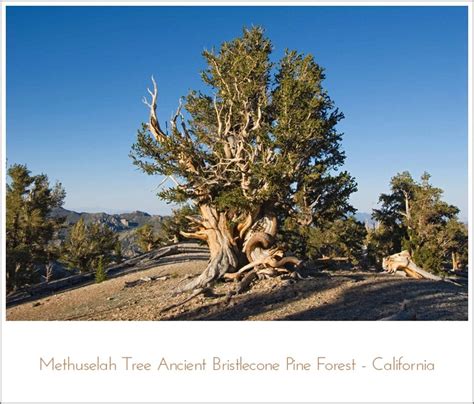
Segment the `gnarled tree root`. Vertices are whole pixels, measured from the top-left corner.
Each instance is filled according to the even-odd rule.
[[[242,293],[248,289],[253,281],[257,278],[257,274],[255,271],[251,271],[253,272],[248,273],[239,283],[235,291],[235,294],[238,294]]]
[[[230,254],[228,251],[220,250],[218,254],[211,259],[207,267],[200,275],[184,285],[176,287],[176,292],[179,293],[195,289],[204,288],[208,286],[212,282],[224,276],[225,273],[235,265],[235,261],[229,256]]]
[[[267,214],[262,214],[258,220],[254,221],[260,213],[260,209],[248,214],[245,220],[239,223],[236,228],[231,228],[228,223],[228,217],[224,213],[204,205],[199,208],[203,214],[199,217],[194,216],[189,219],[199,227],[195,232],[186,234],[188,236],[206,240],[209,246],[211,258],[206,268],[200,275],[184,285],[180,285],[174,290],[178,293],[207,287],[213,282],[221,278],[234,279],[242,282],[247,279],[246,273],[252,273],[249,278],[274,276],[287,271],[285,265],[292,265],[297,269],[302,262],[295,257],[284,257],[284,251],[274,246],[277,229],[277,220],[275,215]],[[238,261],[244,253],[249,263],[238,269]]]

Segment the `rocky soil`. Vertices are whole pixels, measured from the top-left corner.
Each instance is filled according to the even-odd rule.
[[[236,287],[235,282],[219,282],[213,289],[211,294],[197,296],[184,304],[180,305],[190,294],[173,295],[173,289],[182,282],[186,282],[190,277],[198,275],[206,266],[206,260],[192,255],[187,259],[186,255],[180,254],[174,263],[169,257],[161,263],[136,272],[128,272],[99,284],[91,283],[36,299],[10,305],[7,309],[7,320],[326,320],[468,320],[468,294],[467,279],[459,279],[455,284],[451,282],[409,279],[383,273],[357,270],[323,270],[312,273],[306,279],[300,280],[275,278],[259,280],[245,293],[230,297],[228,293]],[[178,306],[165,310],[174,304]]]

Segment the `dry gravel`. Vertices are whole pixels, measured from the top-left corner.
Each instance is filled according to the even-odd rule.
[[[206,267],[206,261],[191,261],[175,264],[165,265],[111,279],[99,284],[88,285],[11,307],[7,309],[7,320],[378,320],[400,313],[404,314],[397,319],[412,320],[467,320],[468,314],[467,281],[461,287],[451,283],[401,278],[381,273],[354,271],[323,271],[308,279],[298,281],[276,278],[257,281],[249,292],[227,299],[227,293],[236,287],[233,282],[222,282],[215,285],[213,297],[198,296],[187,303],[164,312],[162,310],[172,304],[182,302],[188,295],[173,296],[171,292],[180,282],[185,282],[187,277],[198,275]],[[125,287],[126,283],[136,281],[140,279],[149,279],[132,287]],[[165,276],[165,280],[153,279]]]

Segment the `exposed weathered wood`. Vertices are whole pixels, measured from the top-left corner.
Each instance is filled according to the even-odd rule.
[[[412,260],[410,255],[408,251],[402,251],[401,253],[395,254],[390,256],[383,259],[383,269],[390,273],[394,274],[398,271],[404,271],[408,277],[416,279],[428,279],[436,281],[442,281],[451,283],[457,286],[462,286],[461,284],[450,278],[442,277],[435,275],[424,270],[416,265]]]
[[[398,270],[402,270],[410,277],[418,279],[429,279],[439,281],[443,280],[443,278],[428,272],[417,266],[413,261],[411,257],[409,252],[405,250],[401,252],[384,258],[382,265],[383,269],[390,273],[394,273]]]
[[[253,271],[249,273],[241,280],[236,289],[235,294],[238,294],[242,293],[247,290],[250,286],[253,280],[257,279],[257,272]]]
[[[223,277],[225,273],[235,271],[238,265],[237,250],[235,243],[228,227],[228,223],[226,215],[206,205],[201,205],[200,208],[202,218],[199,219],[203,226],[199,231],[206,234],[207,241],[210,252],[210,260],[207,267],[200,275],[184,285],[179,286],[176,290],[178,292],[183,292],[194,289],[199,289],[207,287],[213,281]]]
[[[228,273],[224,274],[223,278],[226,279],[236,281],[237,279],[237,281],[241,279],[243,275],[241,273],[237,272],[233,273]]]

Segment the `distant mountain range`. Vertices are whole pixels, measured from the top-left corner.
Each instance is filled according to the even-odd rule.
[[[86,224],[91,223],[99,223],[107,225],[108,227],[117,232],[134,229],[148,223],[155,225],[159,225],[163,219],[164,216],[156,215],[151,215],[145,212],[139,211],[135,211],[130,213],[114,214],[109,214],[102,212],[97,213],[77,212],[61,208],[57,208],[52,211],[51,216],[56,217],[66,217],[66,225],[73,225],[82,218]]]
[[[133,230],[147,223],[149,223],[157,229],[160,227],[162,221],[165,216],[157,215],[151,215],[145,212],[139,211],[135,211],[130,213],[112,214],[101,212],[97,213],[77,212],[62,208],[55,208],[51,214],[54,217],[66,217],[66,225],[73,225],[81,218],[87,223],[99,223],[104,224],[116,232],[120,232]],[[372,225],[376,222],[371,217],[371,213],[361,212],[357,212],[354,216],[356,220]]]
[[[86,224],[93,223],[99,223],[105,225],[114,231],[118,233],[121,242],[122,252],[123,256],[131,256],[135,255],[139,252],[136,240],[136,229],[145,224],[151,224],[156,231],[160,228],[162,220],[166,216],[155,215],[151,215],[145,212],[139,211],[135,211],[130,213],[114,214],[109,214],[102,212],[97,213],[77,212],[62,208],[56,208],[51,212],[51,216],[65,218],[66,229],[60,233],[60,238],[66,238],[68,229],[82,218]]]
[[[370,213],[362,212],[358,212],[354,214],[355,219],[365,224],[367,224],[370,226],[376,225],[375,224],[376,222],[372,218]]]

